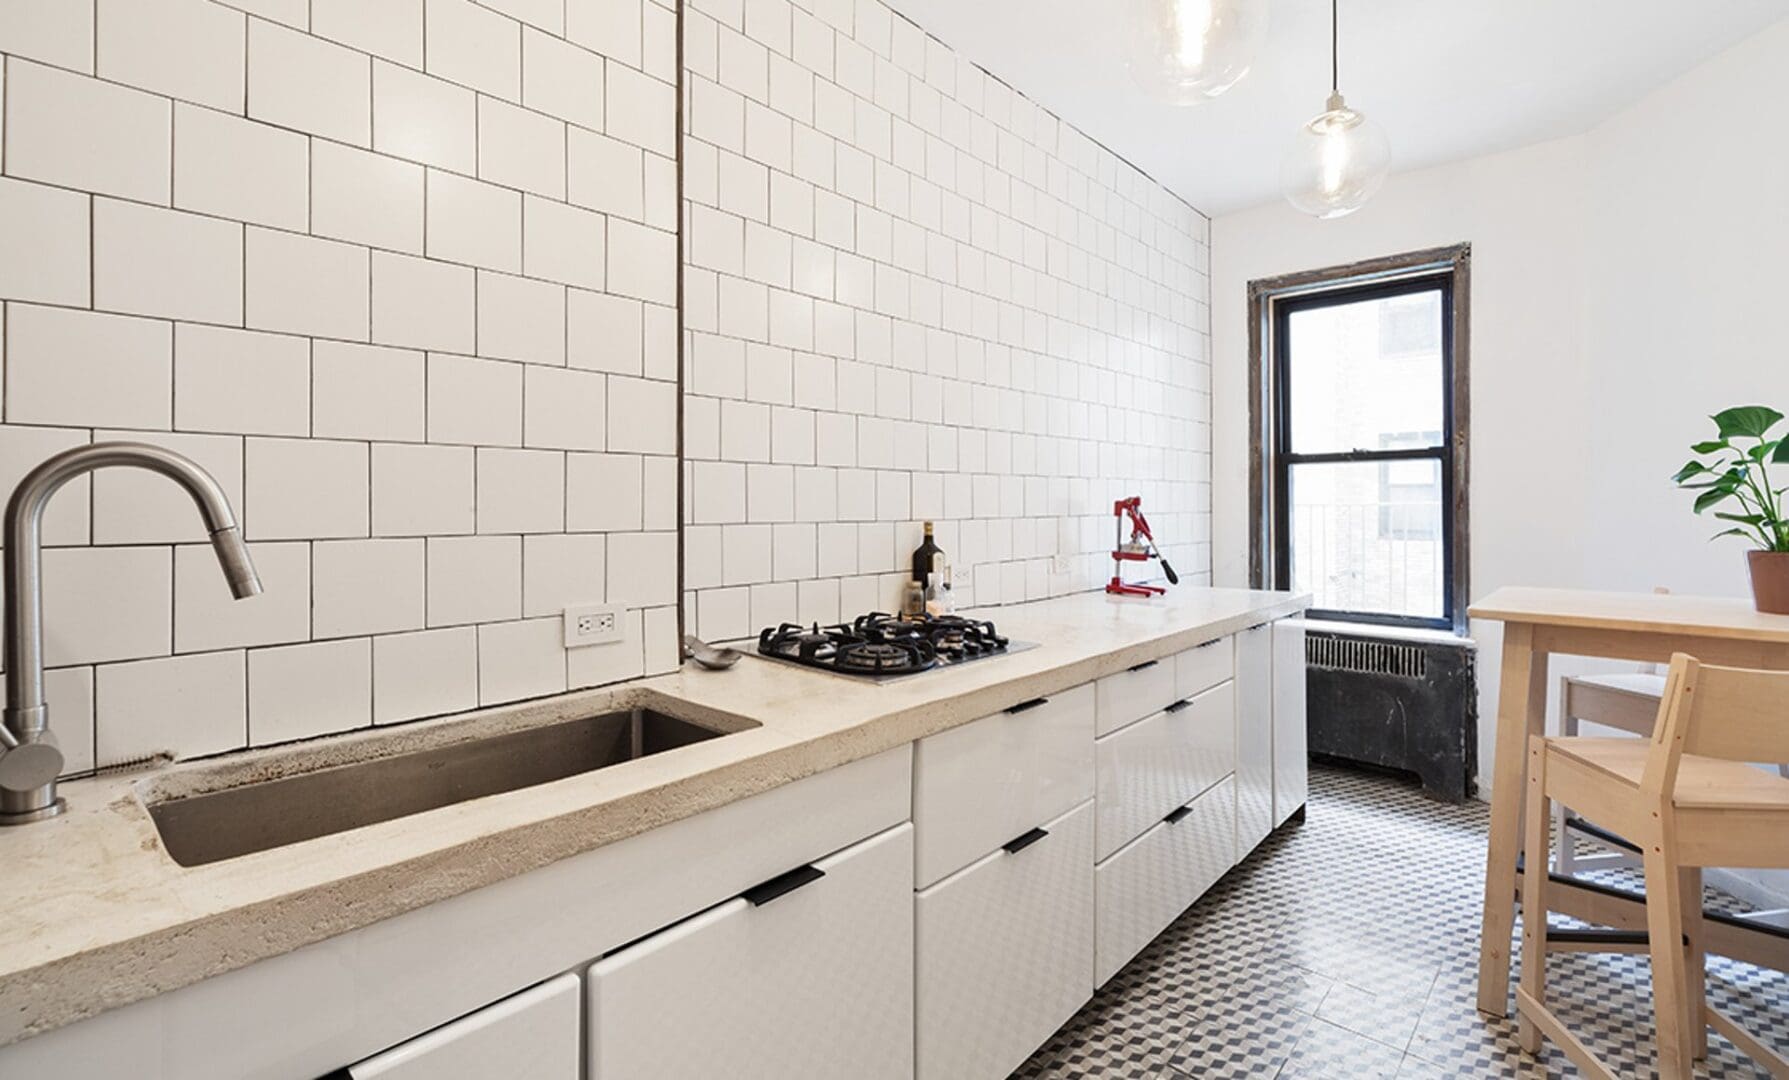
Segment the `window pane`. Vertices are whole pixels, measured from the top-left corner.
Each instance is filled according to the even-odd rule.
[[[1440,445],[1443,430],[1442,293],[1440,289],[1290,312],[1287,322],[1291,449],[1297,453],[1325,453]]]
[[[1434,459],[1293,465],[1289,471],[1291,580],[1294,591],[1313,593],[1315,609],[1436,619],[1443,618],[1444,540],[1440,462]]]

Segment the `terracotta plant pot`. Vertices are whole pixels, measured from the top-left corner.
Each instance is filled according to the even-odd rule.
[[[1753,550],[1748,553],[1749,570],[1756,610],[1763,613],[1789,614],[1789,552],[1777,552]]]

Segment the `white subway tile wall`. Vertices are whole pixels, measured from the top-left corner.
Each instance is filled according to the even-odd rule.
[[[1002,604],[1100,587],[1111,572],[1114,499],[1138,493],[1166,554],[1190,584],[1209,581],[1208,220],[1134,168],[875,0],[689,0],[685,16],[686,619],[705,638],[735,637],[781,621],[829,621],[897,603],[905,563],[929,518],[952,561],[958,603]]]
[[[75,772],[162,752],[188,757],[439,714],[665,671],[676,666],[676,198],[674,0],[102,0],[1,3],[0,338],[5,344],[0,483],[8,487],[45,456],[96,440],[137,439],[183,451],[214,473],[241,514],[267,593],[232,602],[191,507],[164,479],[120,470],[72,483],[54,498],[45,521],[46,631],[54,725]],[[565,651],[557,627],[560,608],[594,601],[626,604],[627,643]]]

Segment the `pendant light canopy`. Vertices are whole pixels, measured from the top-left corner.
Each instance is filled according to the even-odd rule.
[[[1389,171],[1391,158],[1389,142],[1382,129],[1361,112],[1347,106],[1339,90],[1339,60],[1336,0],[1332,0],[1332,87],[1324,111],[1302,126],[1282,165],[1282,190],[1296,209],[1322,219],[1337,218],[1357,210],[1381,187]]]
[[[1222,94],[1247,74],[1264,40],[1268,21],[1265,0],[1128,0],[1126,40],[1131,75],[1144,90],[1160,100],[1177,105],[1194,105]]]

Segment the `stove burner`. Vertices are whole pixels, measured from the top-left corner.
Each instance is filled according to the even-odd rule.
[[[898,617],[884,612],[873,612],[834,626],[784,624],[761,631],[758,650],[762,655],[849,674],[879,676],[911,673],[1005,652],[1010,642],[997,633],[992,623],[955,616]]]

